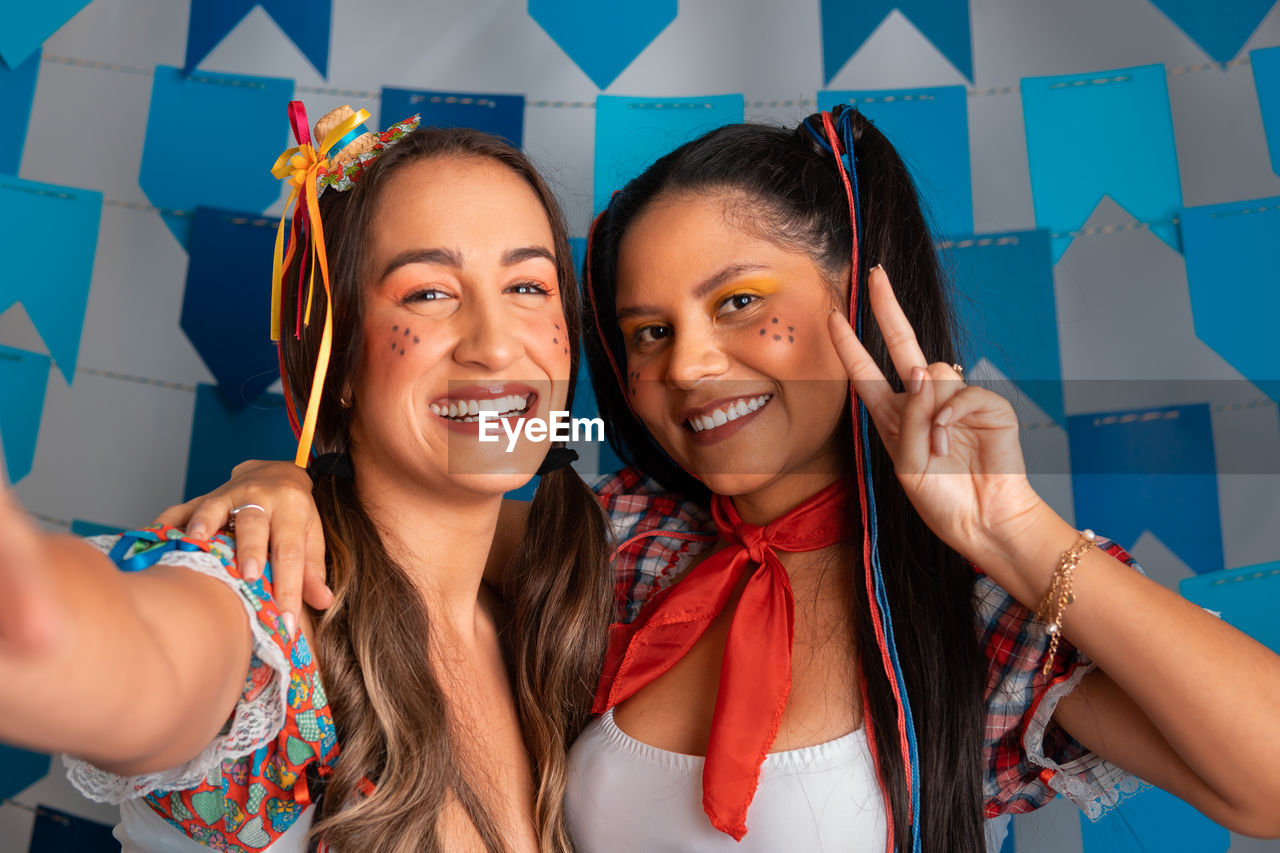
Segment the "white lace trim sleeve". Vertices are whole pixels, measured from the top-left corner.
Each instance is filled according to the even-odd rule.
[[[1034,764],[1053,772],[1047,783],[1051,788],[1074,802],[1090,820],[1095,821],[1123,800],[1147,787],[1145,783],[1091,752],[1060,765],[1045,755],[1043,741],[1054,712],[1062,699],[1074,690],[1085,676],[1096,669],[1096,664],[1089,662],[1075,667],[1066,678],[1046,690],[1025,730],[1023,744],[1027,757]]]
[[[224,730],[196,756],[179,768],[127,777],[105,771],[77,758],[62,756],[69,780],[85,796],[95,801],[116,804],[126,800],[145,796],[157,790],[182,790],[196,786],[207,776],[213,783],[222,775],[222,763],[256,751],[278,735],[285,723],[287,690],[290,682],[290,665],[283,651],[257,619],[256,600],[237,578],[230,575],[217,557],[205,552],[170,551],[159,560],[159,564],[184,566],[225,583],[239,595],[245,607],[253,637],[253,655],[275,673],[267,685],[250,700],[240,700]],[[120,537],[100,536],[86,541],[108,553]]]

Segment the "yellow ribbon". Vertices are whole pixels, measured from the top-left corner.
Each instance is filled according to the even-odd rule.
[[[305,468],[310,455],[323,385],[327,371],[332,341],[331,293],[323,229],[318,207],[318,190],[319,170],[333,166],[326,157],[333,145],[370,118],[370,113],[361,109],[327,133],[318,149],[309,142],[283,151],[270,170],[277,179],[288,179],[291,187],[277,231],[273,259],[271,335],[273,341],[280,341],[282,336],[282,316],[283,272],[295,255],[296,247],[291,239],[286,253],[284,249],[285,222],[291,208],[295,219],[302,215],[309,224],[309,248],[311,255],[311,272],[303,323],[309,325],[314,288],[314,272],[318,265],[326,293],[325,322],[305,414],[300,430],[295,465]]]

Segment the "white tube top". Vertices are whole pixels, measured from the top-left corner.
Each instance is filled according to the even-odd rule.
[[[740,843],[713,828],[703,810],[701,777],[705,759],[659,749],[635,740],[615,725],[612,709],[591,722],[571,747],[565,808],[568,827],[579,853],[658,853],[662,851],[764,853],[783,851],[840,851],[844,853],[883,853],[887,843],[884,804],[863,729],[824,744],[766,755],[758,788],[747,816],[748,832]]]

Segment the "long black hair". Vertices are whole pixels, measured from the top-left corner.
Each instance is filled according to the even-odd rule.
[[[671,459],[630,409],[610,359],[626,374],[626,346],[614,317],[619,247],[632,222],[658,198],[679,194],[722,196],[734,205],[734,222],[783,247],[805,252],[830,282],[842,282],[846,300],[854,277],[863,284],[867,268],[883,264],[929,361],[955,362],[957,349],[954,317],[929,228],[908,170],[890,143],[863,115],[851,114],[861,221],[860,270],[850,270],[853,230],[846,193],[832,154],[822,149],[803,123],[794,130],[755,124],[728,125],[711,132],[664,156],[617,194],[593,227],[586,269],[595,305],[585,312],[587,359],[609,441],[621,458],[672,490],[699,501],[709,498],[708,489]],[[981,802],[984,668],[972,604],[974,571],[924,524],[899,485],[890,457],[874,429],[870,431],[870,449],[880,532],[880,553],[900,659],[912,707],[919,747],[922,849],[952,853],[981,853],[985,850]],[[857,567],[850,567],[857,662],[865,684],[865,715],[871,719],[877,763],[900,842],[909,835],[908,782],[896,726],[897,710],[871,621],[868,592]],[[867,301],[862,298],[863,344],[896,388],[902,387]],[[853,514],[849,539],[862,540],[861,520]],[[805,119],[821,133],[822,119],[817,115]],[[853,447],[851,422],[846,418],[850,455]]]

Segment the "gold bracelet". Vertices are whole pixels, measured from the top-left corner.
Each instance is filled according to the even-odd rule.
[[[1050,673],[1061,636],[1064,611],[1074,600],[1072,574],[1084,555],[1096,545],[1096,533],[1086,528],[1072,546],[1061,554],[1049,587],[1036,612],[1037,618],[1046,624],[1046,633],[1051,637],[1042,673],[1046,676]]]

